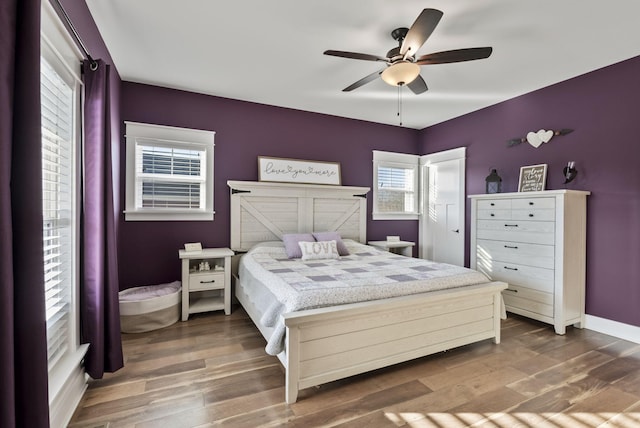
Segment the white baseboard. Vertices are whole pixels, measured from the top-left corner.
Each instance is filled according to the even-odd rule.
[[[585,328],[625,340],[640,344],[640,327],[622,323],[615,321],[589,315],[586,315],[585,320]]]
[[[75,351],[66,353],[58,363],[54,370],[49,372],[49,402],[50,424],[51,428],[65,427],[67,426],[88,385],[87,382],[88,377],[82,365],[82,361],[88,349],[89,344],[84,344],[77,347]]]
[[[69,378],[60,392],[50,405],[50,426],[53,428],[61,428],[67,426],[73,415],[77,406],[82,398],[87,387],[87,380],[83,368],[79,367],[70,374]]]

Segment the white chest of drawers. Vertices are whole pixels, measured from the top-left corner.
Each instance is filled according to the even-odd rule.
[[[469,196],[471,203],[470,266],[491,278],[509,283],[509,288],[502,292],[507,311],[552,324],[557,334],[564,334],[567,325],[584,326],[586,249],[586,201],[589,191],[551,190],[550,191],[473,195]]]

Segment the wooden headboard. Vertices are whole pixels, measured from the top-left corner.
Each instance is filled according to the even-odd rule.
[[[231,248],[235,251],[246,251],[259,242],[281,240],[283,234],[290,233],[329,231],[338,231],[343,238],[352,239],[364,243],[366,239],[366,195],[371,188],[364,187],[239,181],[227,181],[231,194]]]

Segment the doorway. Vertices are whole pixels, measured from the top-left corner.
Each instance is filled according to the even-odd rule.
[[[432,154],[420,156],[422,214],[419,221],[419,257],[445,263],[464,266],[465,246],[465,170],[466,148],[462,147]]]

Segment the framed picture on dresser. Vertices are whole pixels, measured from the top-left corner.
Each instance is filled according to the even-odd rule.
[[[539,191],[545,190],[547,171],[547,164],[537,164],[539,165],[524,166],[520,168],[519,182],[518,187],[518,192]]]

